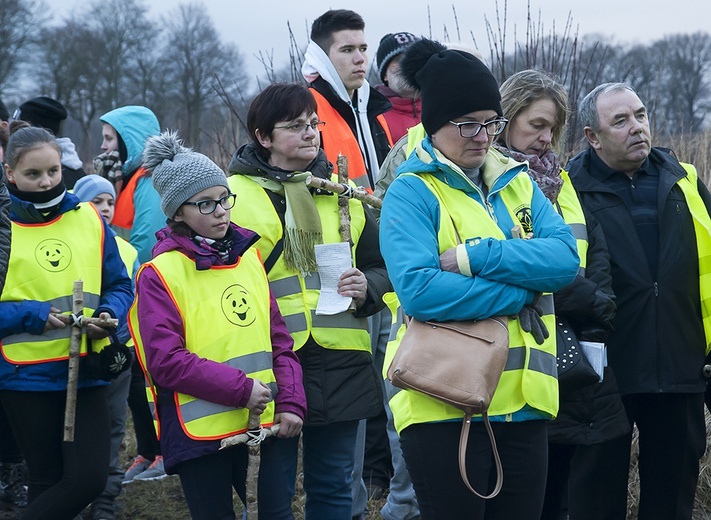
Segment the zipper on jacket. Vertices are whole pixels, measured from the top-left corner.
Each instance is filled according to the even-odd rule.
[[[484,198],[485,205],[489,214],[494,222],[498,224],[498,220],[494,210],[493,206],[489,201],[487,196],[486,198]]]
[[[514,415],[510,413],[505,415],[505,422],[512,422],[513,420],[512,415]]]
[[[658,282],[655,281],[653,285],[654,289],[654,293],[655,297],[658,297]]]

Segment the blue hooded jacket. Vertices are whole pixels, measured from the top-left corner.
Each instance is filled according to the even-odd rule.
[[[397,177],[386,193],[381,213],[380,246],[392,282],[404,311],[417,319],[438,321],[480,319],[496,316],[518,314],[524,305],[532,302],[536,292],[554,292],[572,282],[578,272],[579,262],[575,240],[569,228],[527,173],[527,166],[490,149],[482,169],[482,176],[490,190],[487,196],[465,176],[461,169],[433,148],[430,137],[426,137],[397,171]],[[430,173],[442,182],[462,191],[492,212],[497,225],[508,239],[514,224],[500,194],[515,177],[523,174],[533,185],[531,208],[534,240],[499,240],[493,238],[482,238],[476,241],[463,237],[472,277],[441,270],[440,265],[438,235],[440,219],[439,201],[428,187],[417,177],[400,175],[405,172]]]
[[[146,107],[130,105],[112,110],[100,117],[101,121],[112,126],[125,144],[127,155],[122,167],[123,175],[126,180],[137,171],[143,161],[142,156],[146,140],[152,136],[160,135],[160,126],[154,113]],[[137,249],[139,263],[144,263],[152,258],[151,251],[156,241],[155,233],[165,225],[166,219],[160,208],[160,197],[153,187],[150,175],[138,180],[134,194],[133,204],[135,209],[134,219],[128,240]]]

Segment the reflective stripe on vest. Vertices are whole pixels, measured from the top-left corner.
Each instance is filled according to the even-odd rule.
[[[538,345],[530,334],[520,328],[518,320],[509,319],[508,324],[510,337],[509,358],[488,411],[490,416],[511,414],[528,405],[553,417],[558,413],[558,393],[555,334],[551,335],[542,345]],[[492,237],[502,240],[506,237],[492,219],[485,208],[462,191],[453,189],[438,180],[433,175],[402,173],[419,177],[438,199],[440,212],[438,240],[440,254],[458,243],[453,223],[461,237]],[[463,418],[463,411],[413,390],[403,390],[397,393],[389,400],[398,432],[411,424]],[[515,209],[531,205],[533,187],[527,173],[523,170],[501,190],[500,195],[516,223]],[[548,294],[542,297],[543,319],[549,331],[555,331],[555,320],[552,295]],[[398,327],[397,332],[390,330],[397,338],[388,344],[385,367],[389,364],[399,343],[403,327]],[[394,303],[390,297],[386,302],[390,308]],[[393,314],[396,323],[398,313],[396,308]]]
[[[561,169],[561,176],[563,180],[563,184],[554,207],[570,227],[576,240],[578,255],[580,259],[580,263],[579,274],[584,277],[587,259],[588,243],[588,236],[585,216],[581,204],[570,179],[567,171]]]
[[[281,254],[269,273],[270,285],[288,329],[294,341],[294,350],[302,348],[310,334],[321,347],[332,349],[370,351],[371,345],[366,318],[356,318],[351,312],[328,316],[317,316],[315,312],[320,292],[320,280],[317,273],[311,273],[304,278],[295,271],[286,269]],[[236,205],[231,212],[232,221],[241,226],[256,231],[261,237],[255,246],[260,250],[262,258],[268,258],[278,241],[282,239],[283,229],[278,215],[263,187],[244,175],[232,175],[227,179],[231,189],[244,203]],[[337,197],[333,195],[314,195],[313,199],[321,219],[324,243],[342,242],[338,230],[340,224]],[[355,266],[355,251],[365,224],[365,215],[362,203],[350,198],[351,231],[353,242],[353,261]]]
[[[364,157],[357,139],[354,135],[353,131],[337,110],[333,108],[323,95],[313,88],[309,88],[317,103],[317,113],[320,120],[326,122],[325,130],[321,134],[321,144],[328,159],[335,167],[339,154],[348,157],[348,177],[355,185],[363,188],[372,194],[372,187],[368,176]],[[381,114],[375,117],[386,134],[389,143],[392,148],[393,142],[385,117]]]
[[[83,280],[84,302],[84,316],[92,316],[100,301],[103,261],[104,228],[102,218],[90,203],[84,203],[49,222],[38,224],[21,224],[12,222],[11,249],[5,286],[0,301],[7,302],[20,302],[26,299],[50,303],[64,314],[71,314],[73,307],[73,283],[78,280]],[[72,327],[51,330],[39,335],[24,333],[2,337],[2,355],[9,362],[15,364],[31,364],[68,359],[70,339]],[[82,334],[80,355],[87,355],[87,336]]]
[[[696,168],[692,164],[680,163],[688,175],[677,182],[683,193],[693,219],[698,257],[699,273],[699,283],[702,317],[706,343],[706,354],[711,353],[711,219],[705,204],[698,191]]]
[[[145,265],[151,265],[162,281],[183,320],[185,335],[185,348],[201,358],[208,359],[239,369],[249,377],[261,380],[272,389],[272,399],[259,420],[264,427],[273,424],[274,406],[273,399],[277,394],[276,382],[272,368],[269,285],[257,251],[252,247],[241,257],[237,265],[215,267],[202,271],[196,270],[194,262],[177,250],[161,254],[139,269],[136,283],[140,288],[140,277]],[[174,391],[174,401],[184,433],[190,438],[201,440],[219,439],[245,431],[248,423],[249,409],[221,405]],[[148,400],[155,402],[157,389],[147,368],[146,351],[151,346],[144,344],[140,331],[141,327],[154,325],[138,323],[137,308],[140,291],[129,313],[129,321],[139,361],[152,387]]]

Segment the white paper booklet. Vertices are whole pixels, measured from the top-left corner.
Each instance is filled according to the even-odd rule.
[[[604,343],[594,342],[580,341],[580,345],[586,357],[599,376],[599,380],[602,381],[604,373],[604,368],[607,364],[606,353],[606,348]]]
[[[352,267],[350,244],[346,242],[341,243],[319,244],[314,247],[320,280],[320,294],[316,311],[316,315],[332,315],[347,311],[353,298],[341,296],[337,291],[338,284],[340,277],[348,268]]]

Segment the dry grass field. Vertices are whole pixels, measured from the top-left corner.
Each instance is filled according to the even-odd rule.
[[[177,477],[169,477],[160,481],[146,482],[137,482],[124,486],[124,491],[118,500],[119,508],[117,520],[189,520],[190,518]],[[711,448],[711,438],[707,438],[707,449],[701,464],[695,504],[694,520],[711,520]],[[632,469],[630,474],[628,506],[628,519],[635,519],[638,494],[638,481],[636,471],[636,462],[635,447],[633,444]],[[296,520],[304,520],[304,496],[299,482],[297,482],[297,495],[294,500],[293,507]],[[385,500],[368,502],[368,520],[378,520],[382,518],[379,512]],[[135,452],[135,442],[129,428],[125,444],[124,459],[127,463]],[[711,415],[706,414],[707,432],[711,433]],[[235,495],[235,509],[238,513],[242,511],[241,503]]]

